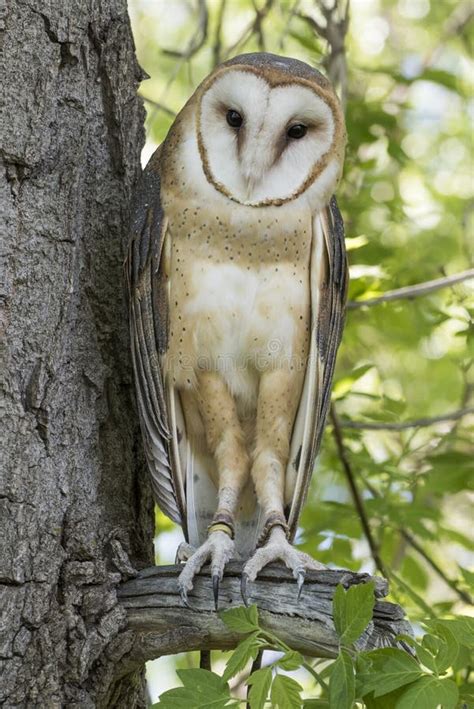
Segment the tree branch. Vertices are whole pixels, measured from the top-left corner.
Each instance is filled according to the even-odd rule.
[[[395,300],[408,299],[423,296],[440,289],[474,278],[474,269],[468,269],[468,270],[446,277],[431,280],[414,285],[388,291],[381,296],[365,300],[348,301],[347,308],[352,309],[375,306],[381,303]]]
[[[432,557],[426,551],[412,534],[408,532],[401,526],[394,525],[394,529],[400,534],[407,544],[411,546],[452,590],[456,593],[461,600],[472,606],[472,597],[460,587],[456,580],[449,577],[445,573]],[[338,431],[350,477],[353,482],[353,487],[356,491],[359,498],[362,511],[362,516],[358,506],[359,513],[365,532],[366,528],[370,530],[369,523],[363,507],[363,503],[356,486],[353,472],[347,458],[343,444],[342,435],[341,430]],[[380,494],[376,488],[366,480],[365,485],[374,498],[380,498]],[[336,420],[336,424],[343,425],[337,418],[334,408],[331,408],[331,416]],[[366,526],[364,526],[363,519],[365,519]],[[392,577],[394,576],[392,571]]]
[[[361,430],[385,430],[400,431],[418,427],[427,427],[441,422],[454,421],[459,420],[465,416],[470,414],[474,414],[474,407],[468,407],[435,417],[427,417],[409,421],[397,422],[375,422],[353,421],[346,419],[340,419],[340,427]]]
[[[349,485],[356,508],[359,515],[360,521],[370,549],[376,567],[384,577],[388,577],[379,553],[378,548],[372,533],[368,517],[366,513],[362,498],[356,484],[355,477],[347,455],[343,440],[341,428],[334,406],[331,405],[330,412],[330,416],[333,427],[333,435],[335,440],[338,453],[347,481]]]
[[[188,60],[192,57],[202,48],[206,41],[208,33],[209,15],[207,5],[205,0],[198,0],[199,22],[198,32],[195,33],[188,46],[184,51],[163,48],[162,53],[168,56]]]
[[[240,45],[245,44],[254,33],[262,33],[262,21],[266,18],[272,7],[274,0],[265,0],[264,6],[260,9],[254,4],[255,16],[245,28],[240,36],[231,46],[227,48],[223,55],[225,59],[229,58]]]
[[[340,0],[334,0],[332,6],[328,6],[323,2],[318,3],[320,11],[325,21],[324,25],[311,16],[301,12],[296,13],[297,17],[307,24],[313,31],[327,42],[327,52],[324,62],[328,77],[335,88],[339,89],[342,107],[345,108],[347,100],[347,65],[345,49],[345,37],[347,33],[349,24],[349,0],[345,2],[343,8]]]
[[[473,605],[473,600],[469,593],[460,588],[456,580],[449,578],[436,562],[424,549],[412,535],[403,528],[399,527],[398,530],[403,538],[425,561],[438,575],[456,594],[464,602],[469,605]]]
[[[308,571],[301,598],[298,603],[295,580],[289,570],[279,565],[273,565],[264,569],[250,588],[251,600],[258,605],[262,627],[276,634],[293,649],[314,657],[336,657],[338,650],[338,641],[332,618],[332,597],[338,583],[348,586],[374,580],[376,601],[372,621],[358,642],[359,650],[396,645],[395,637],[401,633],[413,634],[401,606],[380,600],[388,594],[388,584],[385,579],[343,570]],[[213,608],[212,581],[207,567],[197,575],[190,599],[193,609],[183,607],[178,590],[177,577],[183,566],[161,566],[145,569],[136,578],[123,583],[119,590],[120,605],[127,611],[128,626],[135,636],[134,644],[126,657],[122,659],[123,671],[130,671],[130,662],[137,663],[164,655],[192,650],[231,649],[243,638],[228,629]],[[241,605],[240,582],[242,562],[230,562],[220,588],[220,604],[222,609]]]
[[[222,37],[222,28],[224,17],[225,10],[226,6],[226,0],[220,0],[220,3],[217,15],[215,32],[214,33],[214,43],[212,48],[213,56],[213,66],[214,68],[220,63],[221,59]]]
[[[145,96],[139,92],[139,96],[147,103],[148,103],[158,110],[166,114],[172,118],[176,117],[177,113],[165,105],[161,103],[151,99]]]

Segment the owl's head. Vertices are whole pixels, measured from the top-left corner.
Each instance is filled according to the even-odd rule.
[[[329,82],[320,73],[303,62],[265,53],[257,53],[238,56],[217,68],[202,84],[196,95],[196,122],[197,142],[203,169],[207,179],[219,192],[240,203],[252,206],[281,205],[306,193],[312,202],[326,201],[334,190],[342,172],[346,136],[343,115],[338,99]]]

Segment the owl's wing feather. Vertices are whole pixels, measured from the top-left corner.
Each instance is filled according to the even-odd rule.
[[[291,539],[295,535],[299,518],[307,493],[315,462],[320,446],[330,402],[331,388],[338,347],[342,336],[348,281],[348,269],[344,241],[344,225],[334,196],[327,207],[313,218],[313,248],[310,279],[311,291],[312,325],[310,353],[303,391],[293,433],[290,458],[287,474],[286,498],[291,500],[288,520]]]
[[[182,481],[176,479],[175,467],[171,463],[170,443],[171,435],[160,357],[167,350],[168,330],[168,307],[165,280],[161,263],[167,225],[160,198],[159,154],[157,150],[144,171],[134,196],[131,219],[131,235],[126,263],[130,308],[130,324],[132,356],[140,420],[146,457],[151,475],[154,495],[162,511],[178,524],[185,524],[185,505]]]

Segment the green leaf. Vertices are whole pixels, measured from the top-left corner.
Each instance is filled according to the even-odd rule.
[[[345,241],[346,251],[354,250],[362,247],[369,243],[368,238],[364,235],[360,235],[355,237],[346,237]]]
[[[288,652],[282,657],[278,661],[278,666],[282,669],[288,671],[292,671],[297,669],[302,666],[304,660],[300,653],[292,650]]]
[[[222,709],[229,707],[236,706],[236,700],[232,699],[227,683],[221,678],[208,670],[200,669],[186,669],[176,671],[184,686],[168,690],[161,695],[159,701],[155,706],[161,709]]]
[[[470,649],[474,649],[474,618],[472,617],[460,615],[453,619],[438,619],[435,621],[431,621],[425,622],[425,625],[431,629],[432,626],[438,627],[442,626],[451,631],[458,643]]]
[[[459,652],[459,644],[454,634],[448,627],[435,621],[425,624],[436,633],[436,639],[438,642],[438,646],[435,652],[434,651],[437,672],[441,674],[454,664]],[[427,647],[430,640],[433,636],[428,635],[423,638],[423,644]]]
[[[371,660],[372,666],[370,671],[358,674],[358,691],[362,697],[373,692],[375,697],[382,696],[416,680],[423,674],[416,660],[405,652],[396,648],[384,648],[365,653],[363,656]]]
[[[218,675],[208,670],[197,668],[191,668],[187,669],[178,669],[177,674],[184,687],[188,687],[199,691],[203,688],[212,690],[218,692],[227,687],[226,682]]]
[[[329,704],[328,700],[319,698],[315,699],[304,700],[303,709],[329,709]]]
[[[436,68],[426,68],[421,75],[415,78],[418,80],[430,81],[441,85],[457,93],[459,93],[460,82],[458,81],[458,77],[454,74],[445,70]]]
[[[225,670],[223,674],[223,679],[226,681],[244,669],[249,660],[254,660],[258,653],[259,647],[258,638],[259,632],[257,631],[249,636],[249,637],[241,641],[232,654],[227,662]]]
[[[459,570],[460,571],[467,586],[471,588],[474,588],[474,572],[460,566],[459,567],[458,566]]]
[[[329,688],[329,703],[330,709],[350,709],[353,705],[355,697],[355,684],[354,669],[351,657],[346,650],[341,650],[338,657],[332,666]]]
[[[353,384],[357,381],[368,371],[373,368],[373,364],[367,364],[356,368],[351,374],[340,379],[333,385],[333,398],[336,400],[343,398],[352,388]]]
[[[366,628],[372,618],[373,609],[375,601],[374,592],[374,583],[372,582],[349,587],[347,592],[340,583],[336,589],[333,600],[333,615],[335,628],[342,644],[350,644],[356,641]]]
[[[232,630],[239,633],[250,633],[260,629],[258,622],[258,612],[256,604],[248,607],[242,606],[220,612],[219,616],[224,623]]]
[[[271,690],[271,696],[272,708],[285,709],[301,709],[302,704],[301,695],[302,688],[300,684],[290,677],[283,675],[278,675],[274,678]]]
[[[250,709],[263,709],[269,692],[272,681],[272,672],[271,668],[267,667],[258,670],[252,673],[245,683],[250,686],[250,690],[248,694],[248,701],[250,705]]]
[[[417,680],[405,690],[396,704],[396,709],[434,709],[440,705],[445,709],[453,709],[457,704],[459,693],[456,685],[451,679],[441,679],[431,676],[424,676]]]

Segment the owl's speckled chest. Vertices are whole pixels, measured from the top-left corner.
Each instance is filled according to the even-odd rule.
[[[257,209],[229,203],[228,209],[216,211],[213,206],[174,200],[167,213],[168,223],[166,268],[169,280],[170,330],[166,369],[177,385],[185,386],[193,383],[196,369],[217,369],[233,379],[234,389],[238,377],[242,389],[252,387],[245,375],[272,367],[303,364],[307,353],[310,312],[309,264],[311,240],[311,224],[309,213],[273,207]]]

